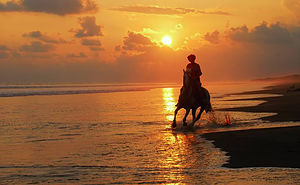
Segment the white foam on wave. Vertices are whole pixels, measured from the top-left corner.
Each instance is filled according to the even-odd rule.
[[[155,88],[167,87],[172,86],[176,86],[176,84],[86,84],[80,85],[73,84],[75,85],[4,85],[0,86],[0,97],[8,97],[23,96],[46,95],[56,95],[79,94],[102,93],[122,92],[139,91],[144,91],[149,90]]]

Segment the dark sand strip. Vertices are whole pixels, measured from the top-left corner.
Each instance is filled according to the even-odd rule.
[[[202,134],[203,137],[209,140],[213,140],[215,146],[222,149],[223,151],[228,152],[227,156],[230,156],[228,163],[222,166],[231,168],[254,167],[277,167],[300,168],[300,126],[298,127],[269,128],[263,129],[257,129],[249,130],[235,131],[212,133]]]

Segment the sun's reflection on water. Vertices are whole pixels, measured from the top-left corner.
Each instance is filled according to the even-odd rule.
[[[163,113],[166,115],[166,120],[168,121],[172,121],[173,119],[173,113],[175,109],[175,105],[176,103],[174,99],[174,97],[173,88],[164,88],[162,89],[163,93],[164,109]]]
[[[171,132],[166,132],[163,134],[162,141],[163,145],[161,145],[160,151],[162,156],[163,157],[159,159],[161,169],[162,168],[164,168],[168,169],[169,173],[165,175],[164,174],[164,179],[169,182],[181,182],[185,181],[186,176],[183,171],[187,166],[186,167],[187,157],[188,152],[189,154],[188,147],[188,139],[186,135],[179,134],[175,134]],[[169,184],[177,184],[175,183],[166,183]]]

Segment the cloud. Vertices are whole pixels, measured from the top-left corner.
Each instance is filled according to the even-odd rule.
[[[122,46],[118,45],[115,47],[115,51],[119,52],[120,50],[121,52],[121,47]]]
[[[85,46],[89,46],[89,49],[92,51],[104,51],[104,47],[103,49],[101,42],[99,40],[93,39],[82,39],[81,44]]]
[[[0,45],[0,51],[4,51],[9,50],[5,45]]]
[[[124,6],[116,8],[111,9],[111,10],[127,12],[141,13],[148,14],[168,15],[182,15],[191,13],[198,14],[203,14],[222,15],[232,15],[229,13],[224,11],[218,10],[206,11],[208,10],[202,10],[190,8],[171,8],[167,7],[151,6]]]
[[[21,60],[15,61],[4,61],[0,62],[0,83],[19,83],[55,83],[59,82],[63,83],[78,82],[76,83],[95,82],[115,82],[119,80],[120,76],[115,73],[115,69],[110,65],[103,62],[82,62],[75,58],[68,58],[73,62],[67,62],[62,65],[60,60],[60,62],[51,59],[51,62],[33,62],[32,60],[28,61],[18,62]]]
[[[3,51],[0,51],[0,59],[7,58],[9,57],[7,56],[9,56],[7,52]]]
[[[8,58],[9,56],[8,51],[10,50],[4,45],[0,45],[0,59]]]
[[[19,3],[14,2],[16,1],[9,1],[5,3],[0,2],[0,12],[2,11],[6,12],[4,11],[18,11],[23,10],[22,5]]]
[[[44,34],[43,34],[39,31],[34,31],[27,33],[23,34],[23,37],[31,38],[39,40],[47,43],[58,44],[62,43],[66,43],[66,41],[62,39],[55,39],[48,36]]]
[[[235,41],[244,42],[254,43],[267,44],[284,44],[291,43],[292,41],[291,35],[288,29],[283,26],[279,23],[271,24],[269,25],[265,22],[264,22],[250,30],[245,25],[240,27],[232,28],[227,32],[229,38]]]
[[[252,28],[248,28],[246,25],[225,30],[224,34],[219,33],[219,44],[207,47],[203,46],[197,49],[196,53],[201,62],[205,63],[205,76],[210,79],[228,79],[232,80],[243,79],[253,79],[259,77],[265,77],[273,75],[281,75],[293,73],[299,73],[300,69],[300,52],[300,28],[298,27],[285,26],[279,23],[268,24],[264,22]]]
[[[81,45],[90,46],[101,46],[101,42],[99,40],[89,39],[82,39],[81,43],[83,44]]]
[[[90,47],[88,48],[92,51],[104,51],[105,49],[101,47]]]
[[[215,31],[211,33],[207,33],[204,37],[204,39],[208,41],[213,44],[215,44],[219,43],[219,32],[217,31]]]
[[[0,12],[20,11],[31,12],[40,12],[59,15],[76,14],[84,13],[89,12],[95,12],[97,11],[97,7],[96,3],[92,0],[20,0],[18,1],[9,1],[5,3],[0,3]]]
[[[140,33],[130,32],[129,30],[127,38],[126,36],[125,38],[124,36],[123,45],[122,49],[130,51],[142,51],[142,52],[146,50],[155,46],[155,43],[154,43],[147,37]]]
[[[97,83],[106,82],[182,82],[182,70],[188,63],[186,56],[193,52],[197,57],[197,61],[201,66],[203,74],[201,78],[204,85],[210,83],[207,81],[216,81],[220,82],[226,80],[244,80],[276,75],[282,75],[292,73],[299,73],[300,69],[300,27],[295,27],[280,25],[280,29],[287,30],[292,41],[281,44],[266,44],[254,38],[255,44],[249,44],[249,39],[245,39],[231,40],[229,33],[234,33],[231,28],[224,32],[219,32],[219,43],[212,45],[202,44],[197,41],[197,49],[188,49],[174,50],[168,47],[163,47],[159,46],[149,38],[141,33],[130,31],[126,34],[122,43],[115,48],[120,51],[113,60],[109,58],[105,61],[106,54],[102,54],[98,56],[75,53],[59,57],[31,58],[27,55],[51,56],[51,53],[22,53],[22,57],[14,58],[9,51],[9,58],[0,60],[0,83],[46,83],[67,82],[82,83],[93,82]],[[247,27],[246,35],[255,33],[260,24],[255,27]],[[203,34],[195,34],[193,40],[198,40],[203,41]],[[272,26],[276,24],[267,24],[266,28],[267,32],[271,34]],[[214,31],[207,35],[213,35]],[[135,52],[132,56],[131,52]]]
[[[87,56],[85,53],[81,52],[77,55],[73,53],[67,55],[67,57],[72,58],[86,58]]]
[[[183,29],[183,25],[182,24],[178,24],[175,26],[176,30],[180,30]]]
[[[96,17],[94,16],[86,16],[88,17],[79,18],[79,22],[81,26],[81,29],[78,29],[76,32],[75,37],[80,38],[86,37],[99,36],[103,36],[103,34],[101,30],[101,26],[96,24]]]
[[[23,34],[23,37],[38,38],[42,38],[43,37],[40,31],[31,31],[33,32]]]
[[[49,44],[44,44],[38,41],[36,41],[32,42],[30,43],[32,44],[26,45],[21,46],[21,51],[30,52],[46,52],[50,51],[54,49],[53,45]]]

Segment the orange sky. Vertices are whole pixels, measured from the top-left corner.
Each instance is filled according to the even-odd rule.
[[[187,63],[186,56],[191,53],[195,53],[203,71],[203,79],[208,81],[239,80],[296,73],[300,72],[300,25],[300,0],[253,0],[249,1],[231,0],[188,0],[184,1],[174,0],[133,0],[129,1],[89,0],[0,0],[0,83],[44,83],[67,82],[175,82],[181,81],[182,69]],[[160,40],[167,35],[173,40],[171,45],[164,45]]]

